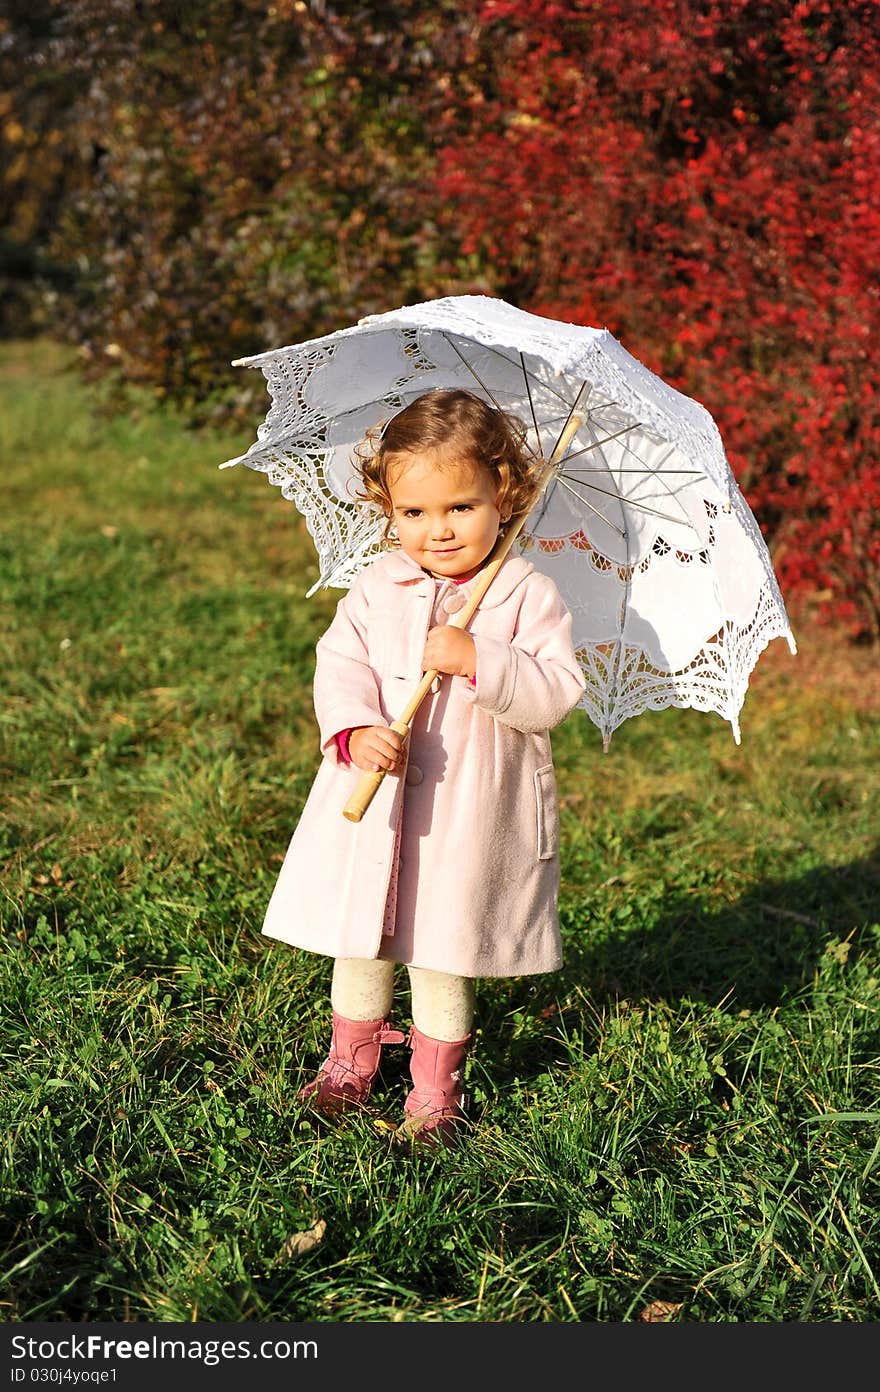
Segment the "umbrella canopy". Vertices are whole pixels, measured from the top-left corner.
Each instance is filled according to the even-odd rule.
[[[782,635],[796,648],[765,541],[730,469],[717,426],[704,406],[673,389],[628,352],[608,331],[542,318],[486,296],[454,296],[398,309],[326,336],[236,361],[263,370],[272,402],[251,449],[220,467],[242,463],[265,474],[301,511],[318,550],[319,586],[346,587],[382,548],[383,516],[353,500],[352,452],[367,430],[432,388],[466,387],[527,423],[535,451],[549,460],[565,431],[566,445],[518,539],[519,549],[554,580],[573,615],[574,642],[588,684],[581,704],[608,744],[613,731],[634,715],[672,705],[716,712],[729,721],[739,743],[739,716],[752,669],[768,641]]]

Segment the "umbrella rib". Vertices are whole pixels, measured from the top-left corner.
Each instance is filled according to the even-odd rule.
[[[686,519],[672,517],[646,505],[630,497],[626,497],[614,491],[601,488],[595,484],[584,482],[582,486],[589,488],[605,496],[616,499],[626,506],[640,511],[677,525],[686,525],[692,528],[692,524]],[[591,506],[588,501],[571,486],[571,482],[566,475],[559,474],[559,481],[565,483],[569,490],[581,499],[587,506]],[[620,535],[625,536],[625,532],[621,530]]]
[[[562,428],[557,437],[551,455],[551,459],[554,458],[568,426],[574,414],[584,390],[588,384],[586,378],[579,388],[571,405],[567,416]]]
[[[600,473],[607,472],[617,474],[630,473],[647,477],[653,477],[662,482],[665,477],[677,476],[700,477],[704,476],[701,470],[661,470],[648,464],[627,444],[626,451],[640,461],[641,468],[637,469],[627,469],[608,466],[604,469],[573,471],[579,473],[593,472]],[[564,462],[567,466],[571,460],[620,438],[635,429],[641,428],[642,423],[638,422],[600,440],[598,440],[567,455]]]
[[[526,367],[523,353],[520,351],[519,356],[531,414],[536,440],[536,454],[540,455],[541,451],[541,446],[540,431],[538,425],[529,379],[530,375]]]
[[[677,520],[680,525],[682,521],[694,531],[697,530],[688,517],[676,494],[665,481],[666,475],[659,465],[653,468],[645,463],[626,443],[623,448],[637,459],[642,466],[646,476],[653,477],[662,487],[672,503],[679,506],[684,516]],[[664,458],[668,458],[674,448],[671,444]],[[669,519],[675,522],[677,519]]]
[[[616,468],[612,471],[609,466],[607,472],[617,474],[630,473],[655,479],[673,501],[678,501],[665,482],[667,477],[702,477],[702,470],[689,470],[668,471],[650,466],[638,456],[628,443],[623,448],[638,460],[642,468],[629,470]],[[567,456],[565,461],[566,465],[574,458],[624,435],[638,427],[639,423],[634,426],[626,427],[613,435],[584,447]],[[694,529],[692,524],[687,517],[677,519],[656,511],[655,515],[676,525],[684,524]],[[626,498],[629,506],[640,507],[646,512],[652,512],[646,505],[637,503],[634,498]],[[607,496],[615,496],[623,499],[623,495],[618,492]],[[595,488],[597,486],[585,482],[585,486]],[[579,475],[587,470],[576,470]],[[605,471],[595,470],[599,474]]]
[[[441,331],[443,338],[454,350],[463,364],[472,375],[498,410],[503,411],[502,407],[495,396],[482,380],[476,370],[461,352],[458,347],[446,334]],[[524,376],[536,437],[536,447],[534,451],[535,456],[540,456],[540,432],[538,427],[528,380],[528,373],[523,360],[522,354],[520,353],[521,364]],[[498,354],[505,362],[510,363],[510,359],[502,354]],[[564,398],[560,398],[565,405]]]
[[[463,364],[472,375],[497,409],[500,411],[503,409],[495,396],[482,380],[478,373],[461,352],[453,340],[449,338],[447,334],[441,330],[441,335],[444,339],[454,350]]]
[[[566,456],[566,463],[583,454],[599,448],[619,438],[633,430],[642,428],[642,422],[635,422],[600,440],[595,441],[590,444],[572,452]],[[646,464],[645,469],[649,468]]]
[[[569,411],[568,419],[571,414],[568,401],[564,394],[543,380],[535,373],[526,367],[523,354],[519,351],[520,364],[528,385],[528,379],[533,380],[545,391],[556,397]],[[498,406],[498,402],[456,345],[443,330],[439,330],[442,337],[447,341],[493,402]],[[509,366],[516,367],[515,362],[494,345],[480,344],[478,346],[494,354]],[[619,404],[615,401],[603,403],[602,410]],[[579,390],[583,390],[584,383]]]
[[[628,534],[607,518],[603,512],[580,494],[560,472],[554,480],[574,496],[585,506],[616,532],[623,539]],[[612,493],[606,496],[617,496]]]
[[[544,486],[541,509],[536,520],[536,526],[543,517],[549,505],[556,482],[561,481],[559,476],[561,463],[555,464],[556,455],[562,441],[566,437],[566,433],[584,390],[588,384],[586,379],[579,388],[571,405],[565,422],[556,440],[548,462],[549,466],[554,466],[552,479]],[[599,517],[603,517],[602,513],[597,509],[593,508]],[[587,501],[582,499],[587,506],[591,506]],[[535,534],[532,527],[530,535]]]
[[[614,474],[629,474],[658,477],[658,472],[646,465],[639,469],[614,468]],[[663,477],[705,477],[704,470],[663,470]],[[606,474],[611,472],[610,466],[603,468],[581,468],[571,471],[578,475],[594,473],[599,474]],[[567,466],[570,460],[585,451],[580,450],[566,457],[565,462]]]
[[[545,391],[556,397],[564,406],[568,407],[569,403],[564,395],[525,366],[523,353],[519,351],[522,369],[525,375],[533,380]],[[512,360],[504,353],[493,345],[479,345],[493,353],[510,366],[515,366]],[[593,408],[593,411],[610,409],[621,404],[617,400],[613,400],[604,402]]]
[[[540,377],[525,366],[523,355],[521,351],[519,353],[522,369],[527,378],[531,378],[543,389],[555,396],[565,407],[569,404],[564,395],[549,384],[543,381]],[[481,345],[493,353],[510,366],[516,365],[508,356],[493,345]]]
[[[567,408],[567,414],[556,441],[557,446],[588,381],[584,380],[578,390],[573,403],[569,403],[565,396],[526,367],[523,353],[520,350],[518,354],[528,397],[531,416],[539,447],[537,453],[540,453],[540,434],[530,384],[531,379],[554,396]],[[444,331],[440,330],[440,334],[456,353],[460,360],[492,402],[496,409],[504,410],[495,396],[456,344]],[[494,345],[480,345],[498,357],[509,366],[515,366],[512,360]],[[598,443],[603,444],[629,431],[639,427],[641,423],[638,422]],[[609,409],[619,403],[612,401],[603,403],[599,409]],[[585,451],[581,450],[573,453],[569,459]]]
[[[541,505],[534,526],[529,530],[528,535],[533,537],[535,529],[543,518],[551,501],[553,492],[559,476],[555,475],[543,489],[540,500]]]

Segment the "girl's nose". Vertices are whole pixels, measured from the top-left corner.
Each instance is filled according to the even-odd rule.
[[[445,519],[438,519],[434,524],[432,530],[433,539],[438,540],[447,539],[453,535],[453,530],[451,524]]]

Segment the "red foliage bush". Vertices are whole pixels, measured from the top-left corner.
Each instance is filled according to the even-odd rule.
[[[880,32],[875,5],[859,0],[703,0],[566,0],[491,0],[481,6],[481,20],[493,36],[494,69],[464,131],[451,133],[440,156],[439,187],[455,209],[465,251],[478,259],[485,287],[541,314],[608,327],[638,356],[709,408],[720,425],[732,466],[769,537],[785,594],[794,602],[809,595],[853,633],[880,636],[880,419],[872,351],[880,330],[880,207],[871,192],[880,186]]]

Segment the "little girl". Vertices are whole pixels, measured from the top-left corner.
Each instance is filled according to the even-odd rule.
[[[328,1056],[299,1097],[326,1114],[362,1104],[369,1098],[383,1043],[405,1038],[388,1027],[396,962],[408,967],[413,1023],[409,1037],[412,1086],[398,1133],[435,1143],[450,1139],[464,1115],[462,1076],[472,1034],[475,978],[547,972],[561,966],[558,924],[558,812],[549,733],[576,705],[585,686],[571,643],[571,619],[552,581],[519,556],[507,555],[466,630],[448,625],[509,522],[528,512],[541,464],[527,448],[523,424],[465,390],[431,390],[371,432],[356,452],[361,502],[383,510],[389,550],[360,573],[317,646],[314,700],[324,758],[284,861],[262,928],[265,935],[335,958],[331,988],[332,1035]],[[426,670],[445,673],[419,708],[406,742],[391,728]],[[341,814],[363,771],[388,771],[360,823]]]

